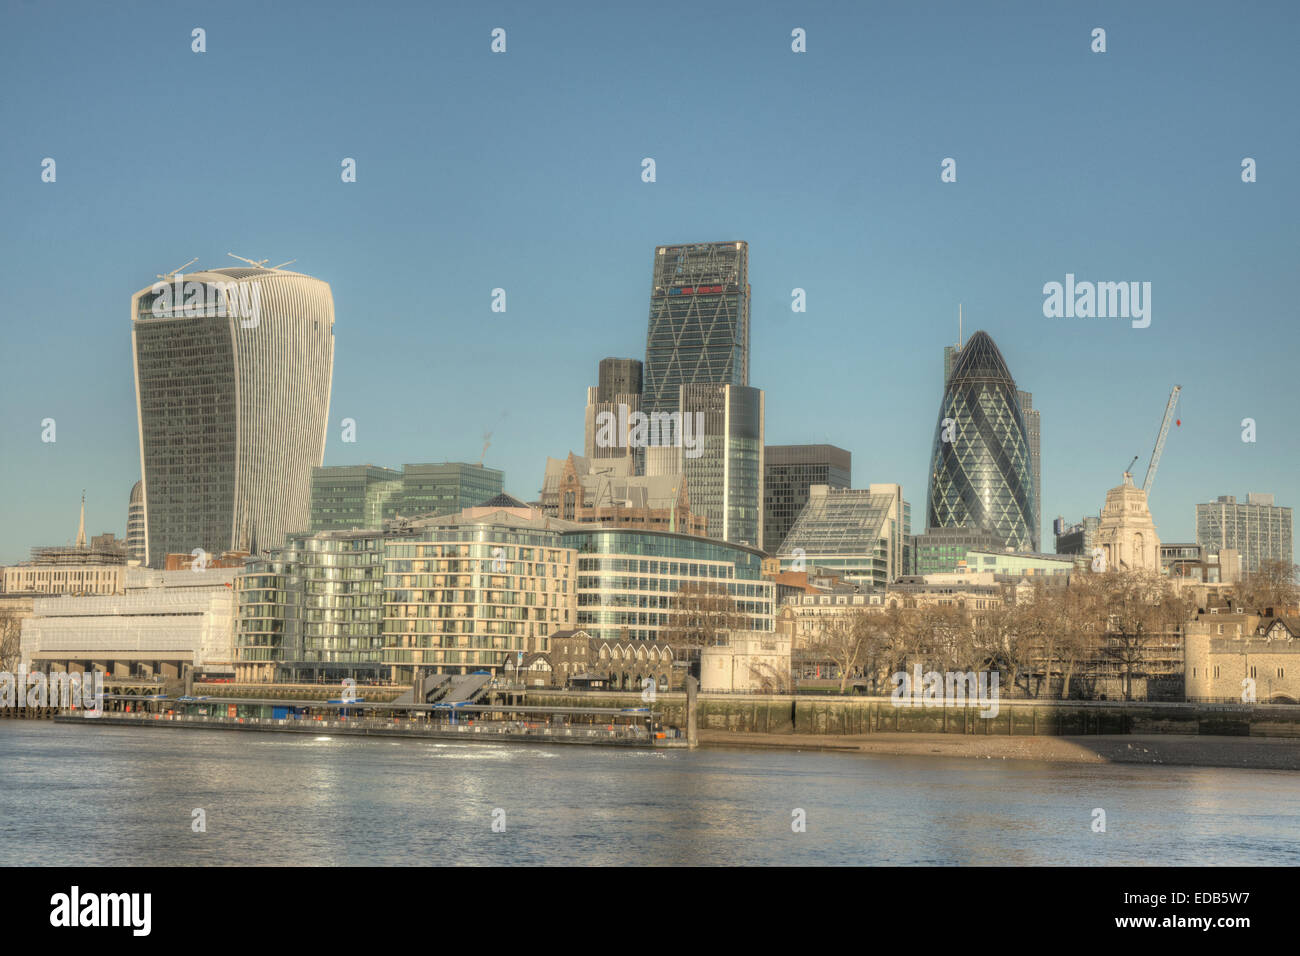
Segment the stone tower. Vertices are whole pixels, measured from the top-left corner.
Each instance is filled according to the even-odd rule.
[[[1135,486],[1130,473],[1124,472],[1122,484],[1109,490],[1101,514],[1099,526],[1093,538],[1094,548],[1101,548],[1108,569],[1160,571],[1160,543],[1148,505],[1146,491]]]

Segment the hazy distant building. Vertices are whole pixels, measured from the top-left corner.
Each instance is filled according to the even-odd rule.
[[[1000,549],[1002,543],[995,533],[986,529],[965,527],[933,528],[913,537],[912,548],[911,574],[920,575],[951,573],[966,565],[968,553],[972,551],[992,551]]]
[[[329,530],[379,529],[393,500],[401,497],[402,473],[389,468],[367,465],[355,466],[323,466],[312,469],[310,519],[307,531],[314,532]]]
[[[765,549],[776,552],[808,499],[808,489],[814,484],[837,488],[851,488],[851,452],[826,443],[809,445],[766,445],[764,449],[764,518],[763,539]]]
[[[629,446],[628,441],[630,430],[625,423],[641,408],[642,376],[642,363],[634,359],[607,358],[600,361],[598,384],[588,388],[585,422],[584,457],[597,459],[629,457],[639,460],[638,449]],[[616,428],[601,427],[609,421],[617,422]]]
[[[144,564],[146,557],[146,543],[143,481],[137,481],[132,488],[129,499],[126,539],[128,561]]]
[[[747,386],[749,382],[749,348],[750,292],[747,269],[747,242],[712,242],[657,247],[654,261],[641,408],[647,412],[671,412],[679,409],[680,386],[696,384]]]
[[[1055,520],[1053,526],[1055,541],[1055,550],[1057,554],[1075,556],[1080,559],[1076,562],[1081,565],[1085,563],[1082,559],[1086,557],[1090,567],[1096,531],[1100,523],[1100,518],[1095,516],[1086,516],[1079,522],[1066,527],[1063,518],[1059,517]]]
[[[1275,505],[1273,494],[1248,494],[1246,503],[1238,503],[1234,495],[1219,496],[1213,503],[1196,504],[1196,542],[1210,552],[1228,548],[1240,552],[1243,572],[1257,571],[1267,561],[1293,562],[1293,508]]]
[[[334,307],[329,284],[306,275],[273,268],[220,268],[170,277],[136,293],[130,306],[143,483],[147,564],[157,567],[167,553],[188,553],[198,548],[213,554],[234,550],[255,537],[263,546],[278,547],[286,533],[308,525],[311,469],[322,464],[332,376]]]
[[[19,593],[74,594],[112,594],[121,590],[127,559],[127,542],[108,532],[88,539],[85,532],[85,499],[83,494],[76,540],[71,544],[32,547],[30,560],[4,568],[0,578],[0,590]]]
[[[1015,382],[998,348],[986,332],[979,331],[959,349],[947,380],[933,436],[926,527],[931,528],[970,527],[991,530],[1005,546],[1022,551],[1035,551],[1037,537],[1033,530],[1037,506],[1034,496],[1034,475],[1029,437]]]
[[[1041,413],[1033,408],[1033,398],[1032,393],[1018,389],[1017,396],[1025,423],[1032,467],[1034,511],[1031,529],[1033,541],[1033,550],[1038,552],[1041,542],[1042,499],[1041,466]]]
[[[446,463],[406,464],[399,470],[370,465],[350,466],[325,466],[312,469],[310,531],[365,529],[380,530],[384,521],[402,516],[454,513],[479,504],[502,492],[504,472],[477,464],[450,462]]]
[[[599,524],[607,527],[648,529],[695,535],[706,535],[707,521],[703,515],[692,513],[686,477],[682,475],[656,476],[637,476],[632,473],[630,459],[606,460],[581,457],[571,454],[565,459],[548,458],[540,500],[543,514],[582,524]]]

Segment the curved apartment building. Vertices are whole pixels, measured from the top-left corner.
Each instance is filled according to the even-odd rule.
[[[196,547],[213,554],[251,547],[279,547],[288,532],[305,530],[309,523],[311,468],[322,465],[332,376],[334,311],[330,285],[316,278],[278,269],[238,267],[169,276],[132,296],[131,315],[144,505],[145,562],[161,568],[168,553],[192,553]]]

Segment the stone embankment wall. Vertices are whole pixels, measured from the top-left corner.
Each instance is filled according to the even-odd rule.
[[[1228,705],[1128,702],[1066,702],[1034,700],[999,701],[996,715],[974,701],[967,705],[896,706],[890,698],[853,697],[734,695],[700,695],[696,712],[700,729],[742,733],[844,735],[903,732],[1004,735],[1175,734],[1237,736],[1300,737],[1300,705]],[[649,707],[639,693],[529,691],[525,703],[541,706],[570,707]],[[652,705],[666,725],[685,727],[685,694],[659,693]]]

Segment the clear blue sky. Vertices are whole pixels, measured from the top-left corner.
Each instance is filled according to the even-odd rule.
[[[338,323],[327,464],[477,460],[490,430],[487,464],[504,469],[511,494],[535,497],[546,457],[581,450],[584,396],[602,356],[644,357],[651,261],[656,243],[746,239],[753,292],[751,383],[766,390],[768,443],[831,442],[852,450],[854,485],[900,481],[922,531],[930,442],[941,392],[942,347],[954,340],[959,300],[970,331],[987,329],[1043,415],[1043,517],[1095,514],[1135,453],[1141,478],[1171,385],[1185,387],[1152,501],[1162,539],[1193,540],[1195,501],[1262,490],[1299,505],[1300,431],[1296,426],[1298,199],[1296,97],[1300,7],[1291,3],[958,3],[874,3],[439,4],[7,3],[0,26],[0,263],[0,563],[75,535],[78,495],[86,488],[88,532],[124,532],[128,492],[140,475],[128,315],[131,294],[195,255],[204,268],[231,264],[226,252],[293,265],[332,284]],[[1044,318],[1042,286],[1069,273],[1086,280],[1152,282],[1152,322]],[[507,53],[489,52],[492,28],[507,29]],[[342,418],[358,421],[357,444],[340,442]],[[357,159],[358,182],[340,182],[342,158]],[[507,289],[508,312],[490,312],[492,288]],[[57,443],[40,442],[41,419],[57,419]],[[1107,53],[1090,52],[1092,28],[1107,29]],[[191,53],[191,28],[207,30],[207,53]],[[956,158],[958,182],[940,183],[943,158]],[[807,30],[807,53],[790,52],[792,28]],[[40,182],[42,158],[57,160],[57,183]],[[790,312],[792,288],[807,290],[807,313]],[[1256,158],[1259,182],[1243,184],[1240,162]],[[658,182],[641,182],[642,157],[656,159]],[[1240,441],[1244,417],[1257,420],[1257,443]]]

